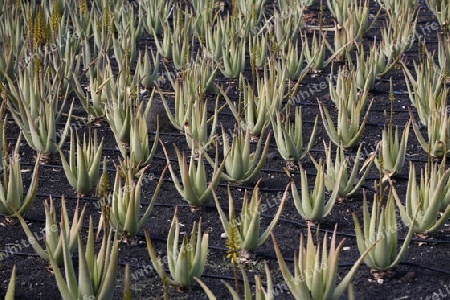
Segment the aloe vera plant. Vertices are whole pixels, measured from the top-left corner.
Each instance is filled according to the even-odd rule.
[[[35,241],[30,243],[33,248],[40,257],[50,263],[49,255],[52,254],[55,262],[58,266],[62,266],[64,263],[63,243],[68,242],[69,257],[73,253],[77,244],[79,231],[81,230],[85,212],[85,207],[84,205],[80,213],[78,208],[79,204],[78,200],[72,219],[72,224],[70,227],[69,218],[69,214],[67,212],[64,195],[61,199],[61,221],[57,222],[56,211],[51,196],[48,203],[47,199],[44,203],[45,217],[45,234],[46,248],[43,248],[36,240],[32,232],[26,222],[20,214],[16,215],[29,241]]]
[[[403,53],[411,48],[415,39],[415,30],[417,22],[417,13],[412,9],[400,10],[398,13],[388,13],[388,19],[385,26],[381,27],[381,47],[385,55],[388,59],[388,61],[399,61]]]
[[[284,91],[282,87],[281,88],[283,80],[280,80],[281,76],[277,77],[276,72],[278,71],[270,71],[272,75],[265,74],[265,79],[258,79],[258,94],[255,94],[255,92],[251,85],[246,82],[243,76],[240,77],[240,83],[242,87],[242,99],[239,104],[235,104],[221,88],[217,86],[227,102],[228,106],[236,120],[244,130],[249,129],[252,136],[260,137],[264,131],[272,116],[277,110],[281,109],[282,101],[284,95]],[[274,70],[275,67],[270,67]]]
[[[173,127],[182,132],[184,131],[184,125],[185,121],[191,113],[193,104],[196,98],[197,94],[190,89],[189,85],[184,83],[182,85],[179,80],[175,80],[172,84],[174,91],[174,112],[172,113],[169,107],[168,102],[163,93],[160,93],[161,99],[163,103],[165,109],[167,113],[167,116]]]
[[[290,44],[297,42],[298,37],[300,30],[304,27],[303,16],[303,9],[298,5],[294,5],[289,11],[279,12],[275,10],[271,20],[273,24],[268,31],[269,31],[269,40],[271,44],[271,47],[275,53],[279,53],[282,55],[287,52]]]
[[[90,119],[97,118],[105,114],[105,105],[107,101],[106,96],[105,87],[111,78],[105,70],[106,70],[105,62],[101,56],[94,60],[91,56],[91,52],[89,40],[83,37],[82,41],[83,45],[82,54],[82,61],[84,66],[88,66],[86,70],[89,81],[89,88],[86,92],[81,83],[81,79],[78,74],[73,74],[72,79],[74,85],[73,89],[77,95],[80,101],[82,106]],[[96,64],[92,63],[96,61]]]
[[[364,91],[371,90],[375,82],[376,76],[378,72],[377,60],[379,57],[376,44],[374,43],[372,47],[369,47],[369,52],[367,56],[364,56],[366,52],[363,45],[360,45],[358,49],[358,55],[356,55],[356,66],[354,66],[352,60],[348,60],[349,63],[355,71],[356,83],[357,88]]]
[[[154,94],[154,89],[144,110],[144,103],[140,103],[139,106],[133,109],[133,118],[130,119],[130,136],[129,147],[127,147],[121,143],[117,144],[122,156],[127,162],[129,166],[133,171],[134,174],[139,173],[141,169],[148,165],[153,158],[155,154],[158,143],[159,135],[159,117],[157,117],[157,121],[155,138],[153,144],[150,149],[148,139],[148,130],[147,123],[148,117],[151,107]]]
[[[215,93],[217,91],[214,85],[214,81],[216,80],[217,71],[219,67],[216,63],[215,60],[205,54],[203,56],[197,55],[196,59],[190,64],[190,68],[183,72],[183,80],[184,84],[188,85],[189,91],[196,91],[199,98],[203,99],[206,92],[210,92]]]
[[[240,74],[244,71],[245,63],[245,40],[239,40],[231,39],[229,43],[230,44],[222,45],[223,49],[222,48],[223,57],[222,55],[223,64],[223,68],[220,69],[223,75],[228,78],[238,78]]]
[[[138,73],[141,83],[144,87],[148,88],[154,84],[157,79],[159,75],[159,54],[155,54],[151,49],[151,60],[148,49],[146,48],[144,53],[142,56],[142,52],[139,52],[136,68],[136,72]],[[152,63],[149,61],[152,60]]]
[[[259,140],[255,152],[250,153],[251,146],[250,139],[250,130],[248,129],[244,131],[240,128],[236,128],[230,145],[230,138],[222,126],[222,140],[225,168],[221,175],[222,178],[228,181],[238,183],[246,183],[254,180],[259,173],[264,164],[269,148],[270,133],[266,136],[264,149],[262,145],[263,140],[261,136]],[[210,164],[213,165],[214,163],[211,158],[206,157]]]
[[[375,161],[376,166],[383,174],[387,174],[389,176],[394,176],[399,173],[403,166],[405,161],[405,157],[408,138],[411,119],[406,124],[400,140],[397,126],[394,133],[391,123],[383,128],[382,134],[382,138],[379,144],[378,153],[378,157]]]
[[[363,114],[368,98],[368,88],[367,83],[363,86],[363,90],[359,90],[358,85],[356,79],[357,79],[355,69],[340,68],[338,73],[336,77],[336,87],[333,86],[332,78],[329,78],[329,84],[330,98],[340,110],[342,104],[346,109],[350,115],[355,109],[359,109],[359,114]]]
[[[163,33],[163,24],[169,16],[170,7],[173,5],[172,1],[160,0],[155,1],[151,1],[139,0],[139,18],[144,20],[143,25],[148,34],[152,35],[153,34],[158,35]]]
[[[360,169],[361,159],[361,155],[362,145],[359,147],[355,157],[353,166],[349,176],[348,171],[349,160],[344,156],[344,150],[342,147],[338,147],[335,158],[333,163],[331,144],[327,147],[325,141],[323,143],[326,156],[326,168],[324,180],[325,180],[325,186],[328,192],[333,192],[338,183],[338,197],[341,198],[349,197],[359,190],[365,179],[375,159],[374,153],[365,160],[361,168]],[[321,163],[316,161],[312,156],[311,158],[317,170],[320,170]],[[340,180],[338,177],[341,172]]]
[[[26,68],[19,78],[17,86],[12,80],[8,80],[8,84],[9,90],[7,103],[8,109],[15,121],[21,129],[28,144],[34,149],[44,155],[40,158],[48,157],[57,152],[57,148],[63,144],[68,133],[73,109],[73,101],[70,107],[68,116],[63,130],[57,131],[57,123],[61,116],[63,107],[65,106],[65,99],[58,111],[58,104],[61,103],[59,96],[61,81],[60,79],[49,79],[50,71],[46,72],[46,77],[42,69],[42,74]],[[63,97],[67,99],[69,90],[67,88]]]
[[[218,151],[216,147],[216,155],[211,182],[208,185],[204,162],[204,153],[199,151],[198,159],[198,163],[196,164],[194,155],[192,155],[188,166],[187,159],[185,153],[181,154],[177,147],[174,148],[177,156],[180,169],[181,183],[172,167],[168,154],[164,146],[161,141],[166,158],[169,170],[176,189],[183,198],[185,200],[193,207],[198,207],[209,201],[212,197],[212,191],[218,184],[225,164],[224,160],[219,166],[218,159]]]
[[[187,118],[184,121],[184,132],[187,143],[190,149],[194,150],[198,148],[194,145],[197,143],[201,146],[201,148],[207,151],[211,149],[212,144],[214,143],[216,134],[215,133],[218,118],[218,114],[219,96],[217,96],[214,113],[208,120],[207,100],[200,99],[196,99],[188,112]],[[208,131],[209,123],[211,123],[211,128],[208,134]]]
[[[362,121],[360,119],[362,108],[364,103],[361,101],[352,104],[349,102],[345,104],[344,99],[340,98],[338,108],[338,116],[337,125],[334,124],[330,115],[325,105],[319,100],[319,108],[326,131],[332,142],[337,145],[341,145],[345,148],[353,148],[358,144],[363,132],[368,118],[369,112],[373,102],[371,101],[369,105]]]
[[[208,26],[205,30],[205,39],[204,50],[212,56],[216,60],[220,60],[223,55],[223,45],[227,43],[227,34],[225,26],[225,22],[222,18],[218,18],[216,23],[212,26]]]
[[[144,213],[140,217],[141,203],[141,190],[145,176],[145,172],[142,172],[137,182],[134,179],[134,174],[130,168],[121,172],[117,169],[115,178],[113,190],[109,197],[109,215],[102,218],[108,219],[113,228],[126,238],[134,237],[146,222],[152,210],[159,193],[160,188],[163,182],[163,179],[167,166],[162,173],[157,184],[149,204]],[[121,174],[123,172],[125,176],[125,183],[122,183]]]
[[[450,38],[446,35],[442,35],[438,33],[437,32],[438,40],[438,51],[437,49],[438,57],[438,62],[441,73],[442,74],[446,75],[447,77],[450,76],[450,60],[447,58],[450,57]]]
[[[302,33],[302,49],[305,49],[305,59],[307,64],[311,65],[314,70],[319,71],[326,67],[327,63],[325,60],[325,54],[326,46],[324,41],[326,37],[325,34],[320,33],[318,38],[316,32],[314,32],[311,44],[308,40],[306,33]]]
[[[373,270],[383,271],[391,269],[399,263],[405,255],[414,232],[411,226],[400,249],[397,251],[397,226],[394,201],[393,198],[393,187],[391,187],[386,205],[382,209],[381,205],[382,199],[376,192],[374,195],[374,200],[372,206],[372,211],[370,215],[365,193],[364,192],[363,209],[363,231],[362,231],[356,214],[352,213],[353,220],[355,225],[355,233],[360,254],[364,253],[371,247],[364,259],[365,264]],[[378,239],[380,241],[374,246],[371,245]]]
[[[65,237],[62,241],[62,245],[64,261],[65,279],[62,274],[51,251],[49,253],[50,262],[52,267],[58,288],[61,294],[62,299],[67,300],[73,300],[87,298],[104,299],[104,300],[113,298],[117,272],[118,264],[118,244],[117,231],[114,237],[113,243],[111,242],[112,236],[112,231],[108,230],[109,232],[104,231],[101,247],[97,255],[95,255],[94,248],[94,243],[93,222],[90,217],[88,237],[86,245],[84,247],[78,232],[78,272],[76,272],[73,263],[69,250],[69,240],[64,228],[61,229],[61,235]]]
[[[448,32],[450,28],[450,5],[448,2],[440,0],[427,0],[426,3],[428,7],[433,13],[436,17],[442,30],[445,32]]]
[[[277,146],[278,151],[283,158],[287,161],[292,161],[296,162],[302,160],[310,150],[315,140],[318,121],[318,115],[316,116],[314,126],[310,135],[308,144],[304,147],[303,142],[302,117],[302,111],[301,106],[295,109],[293,124],[289,119],[290,112],[289,108],[286,113],[287,117],[284,123],[280,112],[276,112],[276,118],[271,119],[274,136]]]
[[[293,80],[299,80],[304,77],[309,69],[309,64],[307,67],[303,68],[304,57],[306,48],[302,47],[299,55],[299,44],[297,40],[297,42],[289,44],[287,48],[287,53],[280,58],[281,68],[286,70],[286,79]]]
[[[325,174],[323,165],[321,162],[318,167],[313,190],[310,193],[308,186],[307,177],[306,173],[299,163],[301,182],[301,197],[299,194],[294,181],[292,180],[290,184],[295,206],[303,219],[310,221],[319,221],[327,216],[331,211],[338,196],[340,182],[344,169],[345,165],[341,165],[340,169],[336,176],[333,191],[328,200],[326,200],[325,185]]]
[[[271,300],[275,299],[274,294],[274,286],[268,265],[265,262],[264,267],[265,273],[267,280],[266,287],[263,286],[260,275],[255,275],[255,290],[254,295],[255,299],[266,300]],[[253,299],[250,285],[249,280],[242,265],[239,265],[240,270],[242,275],[242,279],[244,284],[244,290],[245,300],[249,300]],[[217,298],[210,289],[199,279],[195,278],[206,294],[209,300],[214,300]],[[240,300],[238,292],[234,289],[226,282],[222,280],[223,283],[229,291],[233,300]]]
[[[445,156],[449,153],[450,149],[450,119],[446,108],[442,106],[442,108],[438,110],[434,110],[429,116],[426,125],[427,133],[428,137],[428,141],[426,141],[421,132],[418,124],[414,121],[415,120],[411,112],[411,121],[413,125],[413,129],[417,139],[420,145],[424,150],[427,153],[431,156],[441,158]]]
[[[208,232],[204,232],[203,237],[201,235],[201,218],[197,227],[194,221],[190,238],[185,233],[180,247],[179,245],[180,225],[175,210],[167,240],[167,255],[169,268],[171,277],[170,278],[164,269],[160,258],[157,257],[151,242],[151,240],[147,231],[145,233],[147,244],[147,249],[152,263],[156,271],[162,280],[164,285],[168,284],[183,287],[189,287],[195,282],[194,278],[198,278],[202,275],[207,258],[208,248]]]
[[[410,161],[410,169],[408,183],[405,198],[405,204],[402,204],[395,190],[393,190],[393,194],[400,213],[401,218],[405,225],[412,227],[414,232],[428,234],[432,233],[440,229],[445,223],[450,215],[450,204],[448,204],[448,198],[447,194],[450,175],[450,169],[445,170],[444,163],[439,166],[435,163],[429,163],[425,165],[425,170],[421,169],[420,184],[417,186],[415,166]],[[438,219],[438,213],[444,211]],[[443,203],[448,205],[443,209]]]
[[[99,166],[102,155],[103,139],[99,145],[98,142],[96,130],[93,137],[90,132],[86,143],[86,136],[84,136],[82,144],[78,134],[75,141],[73,130],[71,128],[71,133],[69,157],[69,163],[66,159],[61,149],[58,149],[60,155],[63,168],[70,185],[80,194],[88,194],[96,184],[99,176]],[[76,151],[75,148],[75,143],[76,145]]]
[[[287,185],[279,204],[278,209],[269,225],[264,232],[260,236],[260,226],[261,205],[262,199],[259,191],[258,182],[253,190],[250,201],[249,199],[247,190],[245,193],[240,216],[237,220],[235,217],[234,200],[228,187],[229,216],[228,219],[222,209],[219,201],[214,192],[213,193],[217,210],[223,227],[227,236],[230,236],[230,228],[234,226],[238,226],[238,237],[239,249],[252,251],[264,243],[277,223],[282,211],[287,195],[289,185]],[[238,222],[241,224],[236,224]]]
[[[249,37],[248,48],[250,55],[250,61],[254,66],[259,68],[263,67],[266,62],[268,49],[266,35],[260,35],[262,36],[257,36]]]
[[[24,186],[21,171],[20,158],[19,151],[21,136],[19,136],[13,154],[9,157],[9,161],[4,160],[3,165],[3,178],[0,182],[0,213],[8,217],[15,217],[17,214],[24,215],[31,205],[35,197],[38,183],[39,158],[39,154],[38,154],[31,178],[31,182],[26,194],[24,194]]]
[[[326,299],[329,300],[338,300],[347,288],[351,290],[351,280],[371,247],[364,253],[360,257],[354,264],[350,270],[336,287],[336,283],[338,276],[338,267],[339,257],[345,240],[342,240],[336,248],[336,227],[333,233],[330,244],[330,248],[327,252],[328,244],[327,233],[323,238],[322,246],[315,246],[309,225],[306,246],[302,234],[300,238],[300,244],[298,254],[294,256],[294,275],[290,272],[283,258],[280,250],[273,234],[272,239],[279,266],[287,286],[295,299],[314,300]],[[349,298],[354,299],[353,293],[349,293]]]
[[[409,96],[411,102],[416,109],[421,122],[426,125],[430,115],[433,111],[446,105],[447,89],[443,86],[444,76],[436,65],[433,60],[433,55],[427,52],[426,53],[425,62],[420,64],[414,62],[414,66],[416,74],[416,79],[403,62],[403,68]]]

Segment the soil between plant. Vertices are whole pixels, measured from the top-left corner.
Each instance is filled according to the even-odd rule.
[[[382,283],[376,283],[365,264],[360,267],[353,280],[356,299],[441,299],[450,296],[450,232],[448,223],[432,237],[434,242],[422,244],[412,242],[402,263],[394,271],[394,275]],[[234,286],[232,267],[225,257],[225,240],[220,238],[223,231],[213,201],[196,211],[192,211],[181,198],[170,181],[167,173],[155,206],[147,224],[154,245],[161,256],[165,255],[165,241],[176,205],[183,232],[190,232],[194,221],[202,220],[202,229],[208,232],[210,249],[208,260],[202,279],[219,299],[229,299],[230,295],[220,278],[225,278],[228,283]],[[13,265],[17,265],[16,299],[57,299],[61,297],[54,278],[45,261],[35,256],[32,248],[26,245],[26,237],[20,225],[0,227],[0,246],[5,250],[15,246],[20,252],[2,259],[0,270],[0,297],[4,296]],[[115,299],[120,299],[123,283],[124,266],[127,262],[131,268],[133,296],[137,299],[162,299],[162,283],[152,268],[142,231],[129,243],[121,243],[119,257],[120,265],[117,278]],[[58,154],[50,165],[40,166],[38,195],[32,207],[25,216],[33,232],[40,233],[44,225],[43,201],[52,195],[58,208],[60,196],[65,195],[68,208],[73,213],[76,203],[76,195],[64,175]],[[344,249],[341,253],[339,273],[340,279],[349,271],[349,264],[353,264],[359,257],[351,216],[352,211],[362,220],[362,190],[351,198],[336,204],[331,213],[320,225],[320,229],[332,231],[338,223],[338,242],[345,238]],[[364,154],[372,152],[381,135],[381,130],[387,119],[384,112],[390,109],[388,97],[389,84],[386,79],[392,76],[395,91],[406,91],[402,70],[396,69],[381,80],[377,81],[370,96],[374,101],[362,141]],[[289,179],[283,170],[285,163],[278,153],[272,137],[269,155],[260,177],[261,181],[262,201],[267,207],[265,214],[273,216]],[[282,219],[275,228],[274,234],[285,259],[291,259],[298,248],[300,234],[305,234],[306,228],[289,195],[282,213]],[[257,263],[245,266],[249,279],[253,281],[255,273],[261,275],[265,282],[264,261],[268,263],[272,273],[272,279],[279,294],[276,299],[288,299],[293,298],[286,289],[273,249],[273,245],[270,239],[256,250]],[[316,97],[322,100],[334,114],[327,88],[314,93],[302,100],[304,123],[304,140],[309,139],[314,116],[319,114]],[[112,169],[120,153],[115,149],[116,142],[107,124],[97,128],[100,137],[106,138],[103,155],[109,157],[108,168]],[[410,101],[406,93],[395,95],[393,124],[403,126],[409,118]],[[416,166],[422,167],[428,158],[420,147],[411,129],[408,143],[407,160],[412,160]],[[170,287],[169,292],[171,299],[206,299],[204,292],[197,284],[188,291],[179,291]],[[176,134],[164,134],[160,137],[172,158],[176,158],[172,147],[173,143],[185,151],[189,151],[182,135]],[[32,170],[36,153],[22,139],[21,160],[23,170]],[[319,128],[311,156],[324,158],[322,140],[329,141],[319,116]],[[159,177],[166,163],[160,144],[156,156],[147,172]],[[320,74],[310,74],[302,81],[301,91],[327,80],[329,68]],[[97,224],[100,213],[95,201],[82,196],[79,202],[87,207],[85,226],[88,221],[88,216],[92,216]],[[401,199],[404,199],[408,174],[408,162],[394,182]],[[144,208],[152,196],[156,180],[146,180],[142,189]],[[240,207],[245,187],[253,189],[254,183],[243,187],[231,185],[231,190],[236,201],[236,207]],[[223,180],[216,191],[223,207],[227,207],[227,184]],[[8,142],[14,143],[19,133],[17,126],[11,120],[7,129]],[[225,110],[220,116],[220,121],[226,129],[234,127],[234,118]],[[436,21],[427,9],[421,9],[418,24]],[[371,188],[379,176],[374,165],[365,186]],[[430,51],[436,50],[436,35],[424,36],[428,42],[427,46]],[[308,157],[302,163],[308,174],[315,175],[314,166]],[[412,68],[412,60],[417,59],[417,45],[406,54]],[[399,218],[399,237],[405,237],[407,230]],[[31,172],[24,172],[25,184],[29,185]],[[270,218],[262,217],[263,229],[269,224]],[[373,198],[373,192],[368,189],[367,194],[369,204]],[[77,106],[77,114],[83,115],[81,106]],[[293,170],[294,180],[298,180],[298,172]],[[347,155],[354,155],[357,150],[351,150]],[[317,13],[317,8],[313,7],[310,12]],[[86,127],[80,127],[80,132],[86,131]],[[172,162],[177,170],[177,161]],[[86,237],[86,227],[82,236]],[[112,179],[115,173],[109,172]],[[367,37],[365,44],[371,42]]]

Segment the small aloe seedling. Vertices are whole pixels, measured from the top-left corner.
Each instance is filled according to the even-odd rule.
[[[319,100],[319,107],[325,129],[332,142],[337,145],[341,145],[346,149],[355,147],[358,143],[364,131],[365,125],[369,116],[369,112],[373,102],[370,103],[362,121],[360,119],[363,103],[362,101],[352,104],[348,107],[342,98],[341,100],[340,98],[338,108],[338,116],[337,125],[335,125],[325,105]]]
[[[327,216],[331,211],[334,205],[338,195],[340,182],[345,165],[341,166],[339,171],[336,176],[333,191],[327,201],[326,199],[325,174],[323,164],[320,163],[317,170],[314,187],[311,193],[309,191],[306,172],[299,163],[301,182],[301,197],[299,194],[296,186],[293,180],[291,182],[291,188],[295,206],[303,219],[310,221],[319,221]]]
[[[169,170],[176,189],[183,198],[185,200],[193,207],[198,207],[209,201],[212,197],[212,191],[219,183],[223,168],[225,164],[225,161],[219,165],[218,160],[218,151],[216,147],[216,155],[211,182],[208,185],[204,162],[204,153],[200,152],[198,155],[198,163],[196,164],[194,155],[191,156],[190,163],[188,164],[185,153],[181,154],[176,146],[175,149],[180,169],[181,183],[172,167],[168,154],[162,142],[161,143],[166,157]]]
[[[273,234],[272,237],[275,251],[282,274],[287,286],[295,299],[310,300],[319,300],[326,299],[335,300],[339,299],[348,286],[350,299],[354,298],[351,292],[351,280],[359,267],[368,251],[365,252],[354,264],[350,270],[336,287],[336,283],[338,276],[338,267],[339,257],[345,240],[342,240],[336,248],[336,227],[333,233],[330,244],[330,248],[327,252],[328,246],[328,241],[327,234],[324,235],[322,246],[315,246],[311,232],[310,226],[308,226],[308,232],[306,246],[302,234],[300,238],[300,244],[298,254],[294,256],[294,275],[290,272],[283,258],[280,250]]]
[[[259,140],[255,152],[251,153],[250,130],[248,129],[244,132],[241,128],[237,128],[230,145],[230,138],[222,126],[222,132],[223,154],[226,156],[224,160],[225,164],[225,169],[221,176],[224,179],[230,182],[242,183],[246,183],[254,180],[259,173],[264,164],[269,149],[270,133],[268,135],[266,139],[264,148],[262,148],[262,136]],[[213,162],[211,158],[207,157],[207,159],[212,166]]]
[[[38,155],[31,178],[31,182],[26,195],[24,193],[24,186],[21,174],[21,169],[19,151],[21,136],[18,137],[15,149],[8,162],[6,160],[2,163],[4,167],[3,172],[3,180],[0,180],[0,213],[8,217],[14,217],[18,214],[23,215],[30,207],[35,197],[37,189],[38,181],[39,159],[39,155]]]
[[[433,163],[425,165],[425,170],[421,170],[420,184],[417,186],[415,166],[410,161],[410,169],[405,201],[405,205],[402,204],[395,190],[392,191],[403,222],[406,226],[413,227],[413,232],[427,234],[432,233],[440,229],[446,222],[450,215],[450,205],[447,201],[448,182],[450,177],[450,169],[444,170],[445,164],[438,165]],[[438,219],[438,213],[442,210],[444,202],[448,203],[442,215]]]
[[[247,190],[245,193],[241,211],[240,218],[236,219],[235,217],[234,200],[228,187],[229,213],[229,217],[228,220],[220,205],[219,201],[213,192],[217,210],[218,210],[221,222],[227,236],[231,235],[230,231],[232,227],[238,227],[237,237],[238,236],[239,249],[252,251],[264,243],[277,223],[282,211],[287,195],[289,184],[286,188],[276,213],[271,222],[264,232],[260,236],[261,198],[259,191],[258,182],[254,189],[250,201],[249,199]],[[241,224],[237,224],[238,221]]]
[[[123,158],[127,158],[126,159],[135,174],[141,169],[150,163],[155,154],[158,143],[159,135],[159,117],[157,121],[155,138],[151,149],[149,146],[147,121],[154,93],[152,92],[150,99],[143,112],[143,102],[138,107],[134,109],[134,117],[130,121],[130,140],[129,147],[127,147],[121,143],[117,144]]]
[[[45,217],[45,233],[46,249],[42,247],[36,242],[31,243],[31,245],[38,255],[43,259],[50,262],[49,253],[52,253],[54,260],[58,266],[62,266],[64,262],[63,244],[67,239],[69,243],[68,248],[70,255],[73,253],[77,244],[78,234],[81,229],[85,212],[85,205],[79,215],[78,200],[72,220],[72,227],[69,223],[69,215],[67,211],[64,196],[61,199],[61,222],[57,222],[56,211],[51,196],[49,202],[45,201],[44,203]],[[29,241],[35,241],[34,235],[21,215],[17,214],[19,220],[24,231],[27,236]],[[62,236],[63,232],[66,236]]]
[[[96,184],[99,176],[99,166],[102,154],[103,141],[98,145],[96,130],[93,137],[89,134],[87,143],[85,135],[82,144],[77,134],[76,142],[75,139],[73,130],[71,130],[70,148],[69,155],[69,163],[66,159],[61,149],[57,149],[60,153],[61,159],[65,174],[71,186],[80,194],[88,194]],[[76,151],[75,148],[75,142],[76,144]]]
[[[94,231],[92,218],[90,217],[88,237],[86,247],[84,247],[78,232],[78,270],[76,273],[70,253],[69,248],[70,242],[63,228],[61,235],[65,237],[62,242],[64,262],[65,278],[63,276],[54,257],[53,253],[49,253],[50,262],[56,279],[57,285],[63,299],[73,300],[93,297],[100,300],[112,299],[114,294],[118,264],[118,243],[117,232],[114,236],[114,241],[111,243],[112,235],[112,231],[108,230],[109,232],[104,231],[101,247],[97,255],[95,255],[94,248]]]
[[[134,174],[130,168],[127,170],[123,170],[125,174],[125,184],[122,183],[121,175],[121,171],[117,169],[115,178],[113,192],[109,196],[109,216],[105,216],[104,219],[108,219],[113,228],[126,238],[134,237],[146,222],[151,212],[159,193],[160,188],[163,182],[163,179],[167,166],[163,171],[160,177],[148,206],[144,213],[140,217],[141,203],[141,190],[145,176],[146,176],[143,171],[136,183],[134,179]]]
[[[365,193],[364,192],[363,216],[364,224],[362,232],[358,219],[354,212],[352,215],[355,226],[355,233],[360,254],[365,253],[367,249],[372,248],[367,254],[364,259],[365,264],[372,269],[382,271],[388,270],[394,267],[401,261],[407,250],[413,234],[411,227],[399,251],[397,253],[397,226],[394,201],[392,188],[391,188],[385,208],[381,208],[381,199],[375,192],[372,208],[372,212],[370,215]],[[379,240],[375,246],[371,246],[378,240]]]
[[[325,185],[328,192],[333,192],[336,185],[339,174],[342,173],[338,184],[338,197],[341,198],[349,197],[359,190],[365,179],[366,178],[375,158],[374,154],[367,158],[360,169],[362,145],[359,147],[354,160],[354,164],[349,176],[347,169],[349,160],[345,156],[343,147],[338,147],[335,158],[333,163],[331,148],[331,141],[328,147],[327,147],[325,142],[323,142],[326,157]],[[311,158],[317,170],[320,170],[321,163]]]
[[[151,240],[147,231],[145,233],[147,244],[147,249],[152,263],[156,271],[162,280],[164,285],[168,284],[183,287],[190,287],[195,281],[195,277],[199,278],[202,274],[206,263],[208,250],[208,233],[204,231],[203,238],[201,234],[201,218],[197,227],[194,221],[190,239],[185,233],[180,247],[179,245],[180,225],[175,210],[167,240],[167,252],[168,264],[171,277],[169,277],[164,269],[160,258],[157,257],[151,242]]]
[[[289,116],[290,114],[289,108],[286,114],[286,121],[283,122],[281,113],[277,111],[276,114],[276,119],[272,118],[271,120],[274,133],[274,137],[276,142],[278,151],[285,161],[292,161],[296,162],[302,160],[310,150],[315,140],[316,133],[318,122],[318,115],[316,116],[314,126],[312,130],[308,144],[304,147],[303,143],[302,116],[302,111],[301,107],[295,108],[294,123],[291,123]]]

